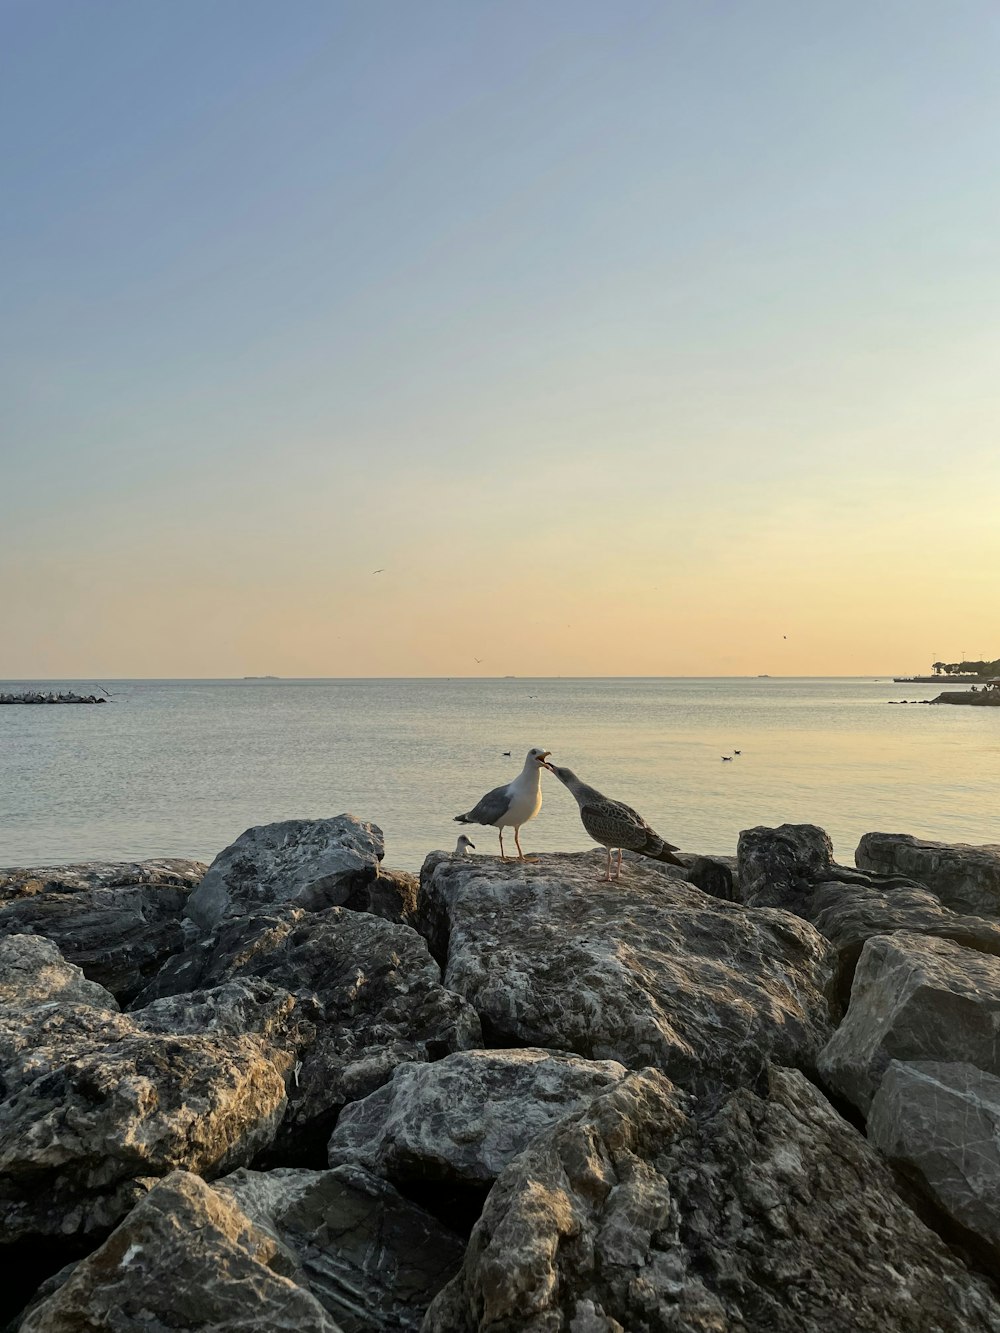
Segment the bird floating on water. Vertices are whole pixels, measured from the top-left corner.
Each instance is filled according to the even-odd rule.
[[[519,829],[525,823],[536,817],[542,805],[541,773],[550,752],[533,746],[528,752],[521,773],[511,782],[488,792],[469,812],[454,817],[456,822],[468,824],[474,823],[496,827],[499,831],[501,860],[508,860],[503,847],[503,828],[513,826],[519,861],[527,861],[519,841]]]
[[[731,762],[734,756],[730,755],[725,755],[721,756],[722,762]]]
[[[470,850],[475,851],[475,844],[471,842],[467,835],[462,834],[458,837],[454,853],[454,857],[464,857],[469,855]]]
[[[608,797],[584,783],[568,768],[547,764],[545,765],[567,788],[577,801],[581,820],[586,831],[593,839],[607,849],[607,865],[605,882],[611,882],[612,849],[618,849],[616,879],[620,879],[623,850],[630,850],[658,861],[683,867],[684,863],[673,854],[680,849],[665,841],[635,810],[623,803]]]

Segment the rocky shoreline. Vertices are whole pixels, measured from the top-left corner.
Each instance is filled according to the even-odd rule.
[[[991,707],[1000,707],[1000,690],[994,688],[989,690],[981,689],[973,691],[945,691],[930,702],[937,704],[952,704]]]
[[[816,825],[746,829],[734,857],[683,856],[684,868],[628,859],[621,885],[601,883],[604,852],[546,855],[526,864],[432,852],[417,877],[386,870],[381,829],[347,815],[255,827],[207,866],[179,860],[0,871],[0,1226],[8,1329],[28,1333],[104,1329],[529,1333],[946,1333],[1000,1326],[1000,850],[867,833],[851,867],[835,865],[828,836]]]

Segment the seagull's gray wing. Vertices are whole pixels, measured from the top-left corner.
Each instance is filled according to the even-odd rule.
[[[509,783],[492,790],[483,796],[477,804],[467,813],[455,817],[456,822],[492,825],[506,814],[510,806]]]

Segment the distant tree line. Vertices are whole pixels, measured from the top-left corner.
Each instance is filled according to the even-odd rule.
[[[967,660],[956,663],[935,662],[931,665],[934,673],[940,675],[977,675],[984,679],[1000,675],[1000,658],[991,661],[977,660]]]

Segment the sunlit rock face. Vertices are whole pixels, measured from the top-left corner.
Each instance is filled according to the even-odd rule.
[[[147,1333],[151,1328],[182,1330],[237,1329],[253,1333],[340,1333],[339,1326],[304,1285],[296,1258],[272,1234],[253,1223],[231,1198],[219,1194],[194,1175],[179,1171],[156,1184],[98,1250],[78,1264],[56,1291],[31,1310],[21,1325],[21,1333],[78,1333],[85,1329],[114,1329],[121,1333]]]
[[[713,1108],[693,1107],[655,1070],[637,1072],[538,1138],[499,1176],[472,1235],[461,1272],[431,1304],[424,1333],[617,1333],[621,1330],[745,1330],[750,1333],[963,1333],[970,1328],[1000,1330],[1000,1311],[984,1281],[977,1279],[901,1201],[879,1156],[799,1072],[774,1069],[759,1090],[735,1090]]]
[[[908,835],[873,832],[863,835],[856,852],[857,865],[862,868],[889,874],[906,875],[929,888],[945,906],[957,912],[992,918],[1000,918],[1000,845],[982,845],[956,844],[924,840]]]
[[[434,854],[423,865],[418,922],[445,966],[445,985],[465,996],[478,1012],[491,1045],[529,1045],[573,1052],[593,1060],[615,1060],[631,1068],[654,1064],[684,1086],[703,1089],[751,1079],[767,1059],[810,1067],[829,1034],[828,994],[832,976],[831,948],[813,928],[788,912],[749,909],[708,896],[652,861],[628,861],[622,883],[602,884],[600,854],[540,856],[535,864],[503,864],[491,858],[454,859]]]
[[[1000,1078],[965,1063],[891,1061],[870,1107],[867,1124],[868,1137],[892,1162],[905,1170],[952,1220],[979,1241],[992,1264],[1000,1267]]]
[[[864,946],[854,980],[847,1016],[819,1057],[820,1072],[831,1086],[866,1113],[891,1061],[954,1061],[972,1064],[987,1072],[1000,1076],[1000,959],[933,937],[900,934],[870,938]]]
[[[0,939],[0,1233],[7,1244],[15,1240],[92,1235],[116,1223],[157,1178],[180,1166],[210,1176],[247,1162],[272,1142],[286,1108],[285,1081],[299,1039],[296,997],[263,982],[248,995],[243,986],[191,997],[173,1012],[152,1011],[144,1018],[120,1014],[113,998],[60,959],[51,942],[36,936]]]

